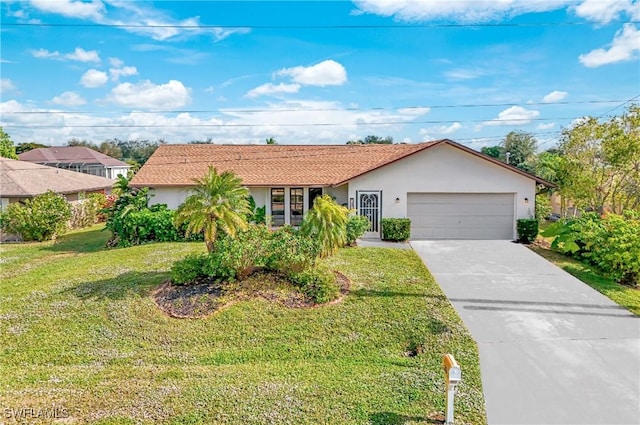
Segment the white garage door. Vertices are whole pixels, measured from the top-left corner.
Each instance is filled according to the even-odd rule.
[[[408,198],[408,216],[411,220],[411,239],[513,239],[514,219],[514,194],[494,193],[468,194],[422,193],[409,193]]]

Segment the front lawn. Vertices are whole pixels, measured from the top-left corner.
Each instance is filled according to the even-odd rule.
[[[590,266],[556,251],[539,246],[531,245],[528,247],[538,254],[574,276],[620,305],[626,308],[633,313],[640,316],[640,289],[622,285],[607,277],[602,273]]]
[[[63,423],[268,424],[371,424],[438,423],[444,411],[444,387],[441,360],[444,353],[453,353],[462,365],[463,381],[456,399],[456,423],[486,424],[476,345],[449,303],[413,251],[369,248],[345,248],[327,262],[352,280],[351,291],[339,304],[309,308],[292,308],[260,298],[238,302],[204,319],[173,319],[160,312],[152,300],[151,291],[168,279],[171,263],[189,253],[204,252],[204,243],[162,243],[119,249],[103,249],[109,235],[96,227],[68,235],[58,242],[0,246],[0,407],[7,421],[7,409],[34,409],[70,417]]]

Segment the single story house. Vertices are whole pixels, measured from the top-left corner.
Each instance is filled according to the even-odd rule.
[[[45,193],[49,190],[65,195],[69,202],[77,201],[82,198],[83,194],[94,193],[93,192],[110,194],[114,181],[103,177],[79,174],[75,172],[13,159],[0,158],[0,207],[5,208],[9,203],[18,202]]]
[[[449,139],[414,144],[373,145],[161,145],[133,178],[131,185],[135,187],[150,187],[154,196],[151,202],[167,204],[171,208],[177,208],[187,197],[194,178],[202,178],[210,165],[221,171],[231,170],[241,177],[258,206],[264,206],[274,225],[299,225],[303,215],[311,207],[316,196],[327,194],[335,198],[337,202],[355,210],[370,220],[371,225],[366,237],[380,237],[380,222],[382,217],[411,218],[411,239],[514,239],[516,235],[516,219],[533,217],[537,186],[552,184]]]
[[[104,177],[115,180],[121,175],[126,177],[131,166],[124,162],[87,147],[79,146],[71,146],[69,147],[61,147],[39,148],[22,153],[18,155],[20,160],[38,164],[50,166],[96,176]]]

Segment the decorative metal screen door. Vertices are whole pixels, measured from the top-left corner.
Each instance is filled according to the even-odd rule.
[[[367,232],[366,231],[364,237],[380,237],[380,217],[381,195],[381,191],[357,191],[358,210],[358,214],[362,216],[367,217],[370,223],[370,226]]]

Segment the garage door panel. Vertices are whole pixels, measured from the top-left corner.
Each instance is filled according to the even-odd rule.
[[[512,239],[514,223],[514,194],[505,193],[461,194],[419,193],[409,193],[408,198],[407,213],[412,222],[411,235],[412,239]]]

